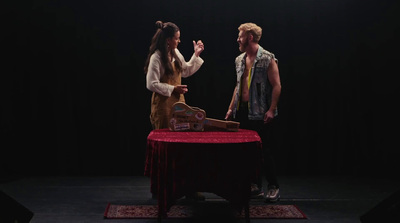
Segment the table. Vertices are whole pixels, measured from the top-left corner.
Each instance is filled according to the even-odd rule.
[[[248,207],[251,194],[251,182],[259,175],[262,159],[262,145],[261,140],[256,131],[240,129],[236,132],[210,131],[196,132],[175,132],[168,129],[151,130],[147,138],[146,158],[144,175],[150,177],[151,182],[150,189],[153,195],[156,195],[158,199],[158,212],[159,220],[164,217],[167,217],[167,213],[177,200],[187,194],[195,192],[211,192],[229,201],[231,205],[241,211],[244,207],[247,220],[248,218]]]

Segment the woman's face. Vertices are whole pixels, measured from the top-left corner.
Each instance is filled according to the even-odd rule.
[[[180,31],[177,31],[174,36],[168,39],[167,40],[169,47],[170,50],[177,48],[179,43],[180,43]]]

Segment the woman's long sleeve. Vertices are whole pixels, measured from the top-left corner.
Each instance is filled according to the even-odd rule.
[[[171,96],[175,86],[169,84],[160,82],[160,80],[165,71],[164,67],[162,65],[160,55],[157,50],[151,57],[149,62],[148,71],[146,75],[146,86],[148,90],[158,93],[165,96]],[[182,55],[177,48],[176,53],[182,65],[182,72],[181,76],[184,78],[193,75],[197,71],[198,71],[201,66],[204,62],[203,58],[198,57],[193,54],[190,60],[187,63]]]
[[[192,75],[196,72],[197,72],[204,62],[204,61],[200,56],[196,57],[194,53],[193,54],[191,58],[188,62],[186,62],[183,56],[179,51],[180,50],[176,49],[176,52],[182,63],[182,67],[183,69],[182,73],[182,77],[188,77]]]
[[[170,97],[174,89],[174,86],[169,84],[160,82],[160,78],[162,73],[164,73],[164,69],[161,63],[160,57],[159,54],[155,53],[151,56],[146,77],[146,86],[149,90],[160,94],[166,96]]]

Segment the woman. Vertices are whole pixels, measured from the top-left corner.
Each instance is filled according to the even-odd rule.
[[[181,85],[181,78],[191,76],[200,68],[204,61],[200,56],[201,53],[204,49],[204,45],[201,40],[193,41],[194,49],[194,53],[188,63],[177,48],[180,41],[180,30],[176,24],[169,22],[164,23],[160,21],[156,21],[157,30],[152,39],[147,59],[145,65],[144,70],[146,74],[146,88],[153,92],[151,102],[151,110],[150,119],[153,129],[157,129],[168,128],[168,119],[172,105],[176,102],[185,102],[184,94],[188,91],[187,85]]]
[[[151,100],[151,110],[150,119],[153,129],[161,129],[169,127],[169,122],[170,111],[174,103],[178,102],[185,102],[184,94],[188,91],[187,85],[181,85],[181,78],[193,75],[201,66],[204,62],[200,55],[204,49],[204,45],[201,40],[193,41],[194,49],[194,53],[188,63],[183,56],[179,51],[177,47],[180,42],[180,30],[176,24],[169,22],[164,23],[160,21],[156,21],[157,30],[152,39],[147,59],[145,65],[144,70],[146,74],[146,88],[153,92]],[[186,196],[188,199],[203,200],[206,198],[201,193],[197,192]]]

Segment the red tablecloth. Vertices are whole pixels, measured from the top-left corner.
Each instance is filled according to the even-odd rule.
[[[261,140],[257,132],[250,130],[240,129],[236,132],[222,132],[216,131],[194,132],[173,132],[168,129],[152,130],[147,139],[147,145],[145,169],[144,174],[150,177],[151,181],[151,192],[158,197],[159,214],[165,215],[173,204],[180,198],[189,193],[196,192],[211,192],[227,200],[236,207],[241,208],[248,204],[250,197],[250,183],[258,176],[262,160],[261,151]]]

